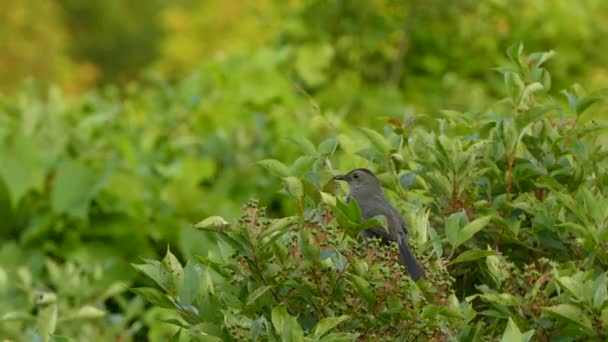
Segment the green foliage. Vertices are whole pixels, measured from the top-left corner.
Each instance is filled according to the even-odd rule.
[[[250,201],[238,223],[230,224],[219,218],[208,219],[195,226],[216,242],[216,247],[205,256],[195,256],[187,262],[185,267],[173,261],[175,257],[168,251],[162,262],[151,260],[133,266],[155,281],[163,291],[135,289],[145,298],[158,305],[171,308],[180,315],[180,320],[169,322],[185,329],[194,339],[212,336],[225,341],[232,340],[349,341],[360,336],[374,336],[385,339],[407,332],[405,336],[439,336],[451,333],[468,312],[467,306],[461,307],[454,297],[440,291],[426,297],[395,261],[398,255],[397,246],[381,246],[377,243],[359,242],[347,237],[334,225],[329,211],[320,212],[307,221],[297,216],[276,219],[267,219],[264,208],[258,207],[257,201]],[[427,311],[420,311],[430,300],[445,303],[445,308],[427,306]],[[444,269],[435,273],[435,277],[448,277]],[[449,278],[444,278],[444,287],[450,284]]]
[[[519,340],[605,340],[608,321],[606,277],[607,255],[605,92],[588,92],[577,84],[562,90],[573,78],[594,86],[606,80],[603,36],[606,8],[602,1],[440,2],[418,7],[414,1],[306,1],[292,3],[264,1],[244,8],[229,2],[130,3],[62,1],[65,24],[78,29],[61,28],[56,17],[57,5],[4,2],[8,38],[3,73],[12,87],[22,69],[41,79],[71,79],[72,61],[66,61],[65,48],[86,67],[91,60],[100,64],[76,73],[75,82],[96,80],[98,67],[103,80],[130,78],[148,64],[160,71],[122,88],[111,85],[71,99],[58,87],[42,88],[33,81],[0,98],[0,334],[10,340],[120,340],[251,339],[320,340],[384,339]],[[385,224],[381,216],[362,223],[356,203],[343,203],[340,186],[330,180],[338,172],[364,166],[378,172],[387,194],[407,220],[410,242],[429,274],[429,282],[414,285],[398,264],[395,247],[354,240],[361,228]],[[530,46],[554,51],[526,55],[517,44],[503,58],[502,50],[521,37]],[[246,207],[242,221],[231,220],[251,195],[261,200]],[[490,66],[505,61],[498,78]],[[14,55],[29,63],[17,68]],[[89,22],[109,30],[90,30]],[[183,80],[172,72],[191,72]],[[196,31],[208,35],[203,43]],[[158,60],[150,58],[159,47]]]
[[[430,340],[518,340],[566,338],[597,341],[606,338],[608,297],[605,198],[607,151],[602,143],[606,127],[601,123],[577,118],[595,102],[606,100],[599,94],[585,97],[566,92],[567,108],[550,97],[550,76],[542,64],[554,55],[550,52],[525,55],[521,46],[508,50],[510,63],[498,69],[502,74],[507,97],[483,113],[442,112],[437,116],[420,115],[402,121],[388,119],[383,133],[362,128],[360,137],[369,143],[360,150],[349,148],[348,139],[342,138],[336,153],[320,155],[314,145],[302,138],[295,139],[303,155],[318,160],[302,175],[293,174],[290,167],[277,160],[264,160],[258,164],[284,183],[284,191],[299,207],[299,215],[269,220],[256,201],[248,203],[238,223],[214,216],[196,225],[214,244],[210,249],[188,259],[191,277],[182,276],[182,264],[150,261],[134,266],[155,281],[165,291],[147,293],[148,300],[166,306],[181,316],[174,323],[194,338],[209,335],[225,340],[249,339],[298,341],[331,339]],[[410,242],[419,253],[430,279],[415,285],[397,262],[395,246],[379,246],[375,241],[357,241],[353,239],[361,229],[382,224],[381,219],[361,223],[360,210],[354,202],[345,203],[333,195],[337,190],[332,178],[334,161],[344,165],[363,157],[377,171],[389,197],[402,209],[409,226]],[[332,326],[328,336],[318,333],[326,325]],[[178,284],[168,291],[166,283]],[[175,260],[169,252],[164,260]]]

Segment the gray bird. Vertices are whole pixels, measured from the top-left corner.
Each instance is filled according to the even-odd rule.
[[[402,217],[399,213],[390,203],[385,197],[380,182],[377,178],[370,170],[363,168],[359,168],[351,171],[347,174],[334,176],[334,179],[348,182],[350,190],[347,199],[354,198],[358,204],[361,210],[363,220],[367,220],[378,215],[385,215],[388,226],[388,232],[382,227],[373,227],[360,233],[365,238],[381,238],[383,242],[395,241],[398,243],[401,263],[405,265],[413,280],[416,281],[421,278],[426,278],[425,272],[419,264],[409,247],[407,241],[407,227]]]

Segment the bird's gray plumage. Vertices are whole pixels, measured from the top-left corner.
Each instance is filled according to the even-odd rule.
[[[425,272],[418,263],[407,242],[407,227],[401,215],[390,203],[384,195],[380,182],[370,170],[361,168],[350,171],[348,174],[335,176],[334,179],[346,181],[349,185],[350,190],[348,198],[353,198],[358,204],[361,209],[362,219],[367,220],[378,215],[385,215],[388,226],[388,233],[383,227],[375,227],[364,231],[360,234],[365,238],[380,237],[384,242],[395,241],[398,243],[401,261],[407,268],[412,278],[416,281],[421,278],[426,278]]]

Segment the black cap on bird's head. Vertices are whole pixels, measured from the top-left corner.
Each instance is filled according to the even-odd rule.
[[[337,175],[332,178],[336,180],[346,181],[349,185],[352,190],[359,188],[366,188],[371,187],[373,188],[380,187],[380,182],[373,172],[368,169],[364,168],[358,168],[353,170],[346,174]]]

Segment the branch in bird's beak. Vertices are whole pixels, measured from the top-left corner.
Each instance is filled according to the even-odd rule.
[[[347,175],[341,174],[339,175],[337,175],[332,178],[335,180],[339,180],[344,181],[348,180],[346,178]]]

